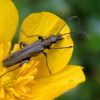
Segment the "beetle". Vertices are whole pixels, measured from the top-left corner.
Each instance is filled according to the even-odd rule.
[[[28,59],[33,56],[37,56],[38,54],[43,53],[44,54],[46,58],[46,62],[49,72],[51,73],[49,69],[49,67],[47,61],[47,54],[43,51],[46,49],[58,49],[71,48],[72,46],[65,47],[59,48],[49,48],[53,45],[52,44],[58,43],[57,42],[64,39],[63,38],[62,36],[70,33],[62,34],[60,34],[60,32],[63,28],[65,25],[64,25],[56,35],[52,35],[45,39],[44,40],[43,36],[38,36],[38,40],[33,43],[30,45],[26,44],[25,42],[21,42],[20,45],[20,46],[23,45],[23,46],[24,47],[19,50],[11,54],[6,58],[2,61],[3,65],[7,67],[11,66],[20,62],[22,62],[22,64],[29,61],[28,60]]]

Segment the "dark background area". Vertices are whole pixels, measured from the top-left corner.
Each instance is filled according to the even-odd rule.
[[[19,26],[14,39],[13,43],[18,41],[18,36],[20,28],[21,28],[22,22],[26,16],[33,12],[45,11],[49,11],[54,13],[62,18],[67,22],[69,18],[70,18],[73,16],[78,16],[80,20],[80,25],[78,19],[69,21],[69,26],[71,27],[71,31],[75,31],[75,32],[71,34],[75,44],[75,48],[74,51],[73,56],[70,63],[72,64],[84,66],[84,71],[87,79],[86,82],[80,85],[76,88],[64,94],[56,99],[57,100],[100,100],[100,44],[99,46],[100,40],[100,0],[13,0],[18,9],[20,17]]]

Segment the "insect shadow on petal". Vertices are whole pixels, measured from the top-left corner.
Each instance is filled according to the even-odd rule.
[[[70,17],[67,21],[69,26],[70,26],[71,30],[75,30],[70,32],[72,33],[76,33],[75,34],[71,34],[72,38],[77,45],[78,43],[78,47],[79,46],[83,43],[88,39],[89,35],[87,32],[85,32],[82,26],[80,18],[78,16],[74,16]],[[71,22],[72,20],[72,24]],[[76,25],[73,25],[74,24]]]

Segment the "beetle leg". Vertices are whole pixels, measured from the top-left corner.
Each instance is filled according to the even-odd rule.
[[[24,42],[20,42],[20,48],[22,48],[22,45],[24,47],[28,45],[28,44]]]
[[[39,40],[43,40],[47,38],[48,37],[42,36],[37,35]]]
[[[45,52],[42,52],[46,58],[46,63],[48,70],[51,76],[51,72],[48,64],[47,55]]]
[[[52,48],[49,47],[49,49],[53,50],[54,49],[63,49],[68,48],[72,48],[74,46],[67,46],[69,47],[64,47]]]
[[[21,66],[26,63],[28,63],[29,60],[27,59],[25,60],[24,60],[18,64]]]
[[[41,36],[38,36],[39,41],[40,40],[44,40],[45,39]]]
[[[21,30],[21,31],[24,35],[28,37],[32,37],[36,36],[40,39],[41,37],[41,39],[46,38],[48,37],[37,35],[28,35],[23,31],[25,30]]]

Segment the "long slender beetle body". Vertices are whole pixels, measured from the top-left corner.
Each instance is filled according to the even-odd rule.
[[[69,34],[70,33],[60,34],[60,32],[66,24],[65,24],[56,35],[52,35],[45,39],[44,40],[43,36],[38,36],[38,40],[30,45],[27,44],[23,42],[21,43],[24,47],[17,51],[11,54],[6,58],[2,61],[3,65],[7,67],[11,66],[20,62],[24,62],[21,64],[25,63],[25,60],[27,60],[31,57],[33,56],[37,56],[38,54],[43,53],[45,55],[46,59],[46,64],[50,74],[51,72],[49,68],[47,58],[47,54],[43,51],[46,49],[61,49],[70,48],[73,46],[69,46],[60,48],[49,48],[53,45],[51,44],[56,44],[58,41],[63,40],[63,35]]]
[[[35,56],[42,52],[46,49],[49,49],[51,45],[57,42],[58,42],[58,41],[63,39],[61,34],[57,34],[59,35],[53,35],[46,39],[44,39],[42,38],[35,42],[30,45],[26,45],[25,47],[20,50],[17,51],[13,53],[3,60],[3,65],[7,67],[8,67],[17,63],[24,60],[33,56]]]

